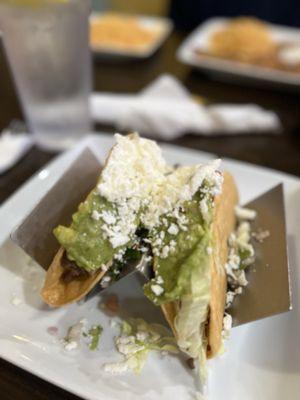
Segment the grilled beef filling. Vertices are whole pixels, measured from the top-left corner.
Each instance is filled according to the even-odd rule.
[[[89,274],[85,269],[78,267],[76,263],[72,261],[67,258],[66,252],[64,252],[62,260],[62,266],[64,269],[64,271],[61,277],[63,281],[63,282],[68,283],[75,279],[79,280],[81,279],[85,279]]]

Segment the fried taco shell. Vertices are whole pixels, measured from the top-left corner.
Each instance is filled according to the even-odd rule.
[[[63,255],[65,250],[60,248],[53,260],[46,274],[46,278],[41,293],[41,295],[44,301],[51,306],[55,307],[59,307],[79,300],[92,290],[92,289],[101,279],[104,276],[105,272],[101,270],[98,271],[92,275],[86,275],[81,278],[70,280],[72,281],[67,282],[62,279],[65,269],[62,264]]]
[[[78,278],[67,281],[62,278],[65,272],[64,263],[63,262],[65,250],[61,247],[55,256],[50,266],[47,271],[45,281],[41,293],[43,300],[48,304],[54,307],[58,307],[77,301],[81,299],[92,290],[105,274],[105,271],[99,270],[92,275],[86,274]],[[114,148],[112,147],[105,161],[101,174],[102,174],[109,161],[110,156]],[[135,134],[129,134],[127,137],[133,141],[135,138]]]
[[[228,256],[228,240],[230,233],[234,231],[236,221],[234,208],[238,202],[238,193],[236,185],[232,176],[228,172],[224,172],[224,180],[222,188],[222,193],[215,198],[213,216],[213,220],[211,228],[212,232],[212,240],[213,250],[210,261],[211,277],[210,298],[209,313],[207,329],[207,357],[211,358],[218,354],[222,343],[222,333],[227,284],[225,268],[225,264]],[[167,303],[162,305],[162,311],[176,338],[177,334],[174,323],[179,307],[178,301]]]

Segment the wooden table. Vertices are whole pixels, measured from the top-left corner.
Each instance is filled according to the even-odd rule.
[[[137,92],[162,73],[169,73],[173,74],[182,80],[192,93],[205,97],[209,102],[254,102],[277,112],[282,120],[283,129],[281,135],[251,135],[219,137],[210,138],[190,135],[186,135],[172,142],[179,145],[216,153],[220,156],[230,157],[268,167],[277,169],[300,176],[300,95],[271,90],[217,82],[210,79],[200,72],[194,71],[178,62],[175,57],[175,52],[184,35],[174,32],[163,47],[150,60],[115,63],[94,60],[95,89],[116,92]],[[64,399],[76,399],[76,397],[0,359],[0,376],[1,400],[23,399],[27,400]],[[35,172],[56,155],[33,148],[16,166],[6,173],[0,176],[0,204]],[[22,118],[22,116],[2,52],[0,58],[0,129],[5,128],[13,118]]]

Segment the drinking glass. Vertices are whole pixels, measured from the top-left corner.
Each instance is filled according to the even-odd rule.
[[[0,27],[4,40],[4,45],[9,63],[26,120],[37,144],[45,149],[58,150],[68,147],[89,131],[91,127],[89,108],[89,98],[91,87],[91,57],[89,47],[89,16],[91,4],[89,0],[0,0]]]

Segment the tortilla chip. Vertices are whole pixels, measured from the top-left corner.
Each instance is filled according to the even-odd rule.
[[[46,278],[41,293],[41,295],[44,301],[51,306],[58,307],[77,301],[84,297],[100,280],[106,272],[101,270],[94,274],[83,279],[75,279],[67,283],[62,280],[61,277],[64,271],[61,261],[65,250],[61,247],[60,249],[54,258],[46,274]]]
[[[208,339],[207,354],[207,358],[212,358],[219,352],[222,342],[222,337],[223,319],[225,306],[227,283],[225,268],[225,264],[228,256],[228,247],[227,243],[229,235],[235,229],[235,213],[234,208],[238,201],[238,192],[234,181],[231,175],[225,171],[223,185],[221,194],[215,198],[215,203],[212,227],[213,247],[213,252],[211,258],[211,293],[209,319],[207,330]],[[165,317],[171,328],[176,338],[178,336],[175,328],[174,321],[178,311],[178,301],[163,304],[161,307]]]

